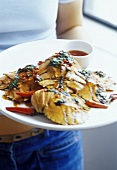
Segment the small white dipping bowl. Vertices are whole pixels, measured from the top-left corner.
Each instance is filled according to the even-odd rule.
[[[65,43],[62,47],[62,49],[63,51],[68,52],[73,56],[75,60],[77,60],[79,64],[80,64],[83,69],[84,67],[84,69],[88,67],[90,63],[94,49],[92,44],[88,42],[80,40],[70,40],[70,41]],[[85,55],[77,54],[78,52],[79,54],[79,50],[80,51],[85,53]],[[72,54],[73,50],[75,53],[75,55]]]

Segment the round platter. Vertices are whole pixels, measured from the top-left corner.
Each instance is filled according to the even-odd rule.
[[[73,40],[39,40],[41,41],[36,41],[22,44],[12,47],[0,53],[0,77],[5,73],[9,73],[10,71],[14,71],[29,64],[33,64],[36,65],[40,60],[43,61],[47,58],[59,51],[64,50],[63,48],[65,44]],[[70,130],[89,129],[104,126],[113,123],[117,121],[117,112],[116,114],[117,100],[112,103],[111,103],[108,109],[91,109],[89,112],[89,117],[85,124],[77,125],[62,125],[56,124],[49,120],[43,115],[40,114],[35,116],[30,116],[13,113],[10,112],[5,109],[8,106],[13,106],[13,102],[9,101],[3,99],[2,96],[4,93],[3,91],[0,91],[0,112],[6,116],[16,121],[36,127],[52,130]],[[116,83],[117,81],[116,69],[117,65],[117,56],[104,50],[95,47],[95,50],[93,55],[92,60],[88,69],[93,70],[100,70],[106,73],[115,79]]]

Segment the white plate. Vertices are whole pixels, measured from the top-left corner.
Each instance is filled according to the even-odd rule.
[[[31,116],[27,116],[9,112],[10,111],[6,111],[5,107],[8,106],[13,106],[13,102],[9,101],[3,99],[2,96],[5,92],[0,91],[0,112],[6,116],[16,121],[33,126],[51,130],[70,130],[87,129],[99,127],[113,123],[117,121],[117,101],[115,101],[110,105],[108,109],[91,109],[89,112],[89,118],[86,123],[85,123],[81,125],[61,125],[55,124],[42,115]],[[40,59],[41,61],[50,56],[56,52],[58,52],[61,50],[65,43],[70,42],[67,40],[40,40],[42,41],[37,41],[23,44],[10,48],[0,53],[0,77],[5,73],[16,70],[21,67],[23,67],[28,64],[32,64],[36,65]],[[101,70],[108,74],[108,75],[113,76],[116,81],[117,79],[116,71],[117,63],[117,56],[115,56],[115,55],[105,51],[98,48],[95,48],[95,50],[93,58],[91,63],[89,67],[90,70]]]

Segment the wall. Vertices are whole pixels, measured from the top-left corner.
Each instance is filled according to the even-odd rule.
[[[85,166],[85,170],[116,170],[117,168],[117,160],[116,162],[117,156],[117,133],[116,128],[117,130],[117,124],[112,124],[107,126],[94,129],[87,130],[83,130],[82,135],[83,133],[83,138],[84,154]]]
[[[84,155],[85,165],[85,170],[116,170],[117,168],[117,123],[109,125],[103,127],[86,130],[84,130],[82,131],[83,137]],[[84,19],[84,24],[85,28],[90,36],[94,45],[98,47],[102,48],[113,53],[117,55],[117,32],[111,29],[97,23],[89,19],[85,18]]]

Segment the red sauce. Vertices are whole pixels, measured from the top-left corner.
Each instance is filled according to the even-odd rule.
[[[84,56],[89,54],[83,51],[77,50],[70,50],[69,53],[74,56]]]

